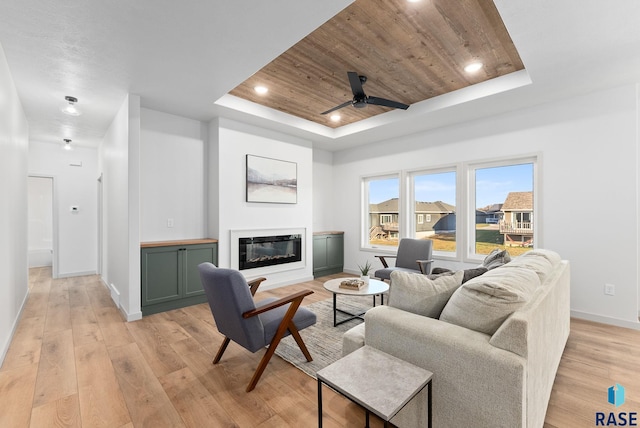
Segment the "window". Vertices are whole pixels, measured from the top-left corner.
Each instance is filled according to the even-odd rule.
[[[396,248],[400,238],[432,239],[435,258],[447,258],[475,262],[496,248],[507,249],[513,257],[530,250],[535,244],[539,245],[539,226],[534,222],[541,217],[535,202],[537,175],[537,156],[483,162],[462,163],[449,167],[369,177],[362,179],[363,202],[362,215],[362,246],[369,248]]]
[[[365,214],[363,233],[363,242],[365,247],[373,247],[384,246],[397,247],[399,238],[400,214],[400,208],[399,199],[400,195],[399,178],[399,174],[375,177],[368,177],[363,180],[364,204],[363,210]]]
[[[430,172],[419,172],[411,174],[413,200],[411,204],[416,212],[411,216],[417,219],[412,227],[411,235],[417,239],[428,238],[433,240],[435,253],[441,252],[450,256],[456,252],[456,172],[451,170],[447,171],[439,171]]]
[[[534,211],[534,187],[535,159],[528,159],[520,162],[514,161],[507,163],[503,162],[487,165],[475,165],[469,168],[470,180],[470,194],[474,203],[469,205],[473,212],[469,217],[472,221],[469,225],[470,252],[469,256],[480,256],[485,255],[495,248],[507,249],[512,256],[516,256],[530,250],[534,243],[534,229],[533,225]]]
[[[380,223],[381,225],[389,223],[392,223],[392,215],[388,214],[381,214],[380,217]]]

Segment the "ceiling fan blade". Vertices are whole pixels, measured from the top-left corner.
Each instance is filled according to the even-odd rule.
[[[365,95],[359,75],[355,72],[347,72],[352,92],[355,98],[364,98]]]
[[[399,102],[386,99],[377,97],[366,97],[366,103],[369,104],[390,107],[405,110],[409,108],[409,105],[405,104]]]
[[[346,102],[341,104],[326,111],[320,114],[324,115],[332,112],[342,108],[348,106],[352,104],[352,101],[348,101]]]

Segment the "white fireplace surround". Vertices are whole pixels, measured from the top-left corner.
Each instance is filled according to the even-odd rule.
[[[242,274],[247,277],[255,277],[275,273],[301,269],[306,267],[306,228],[277,228],[275,229],[234,230],[230,230],[230,266],[232,269],[239,270],[239,242],[240,238],[251,238],[284,235],[298,234],[302,236],[301,255],[301,261],[250,269],[241,270]]]

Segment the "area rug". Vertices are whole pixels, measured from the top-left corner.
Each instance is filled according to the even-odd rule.
[[[357,318],[335,327],[333,325],[333,313],[332,298],[313,303],[304,307],[315,313],[317,317],[316,324],[300,331],[300,333],[314,361],[307,362],[295,341],[291,336],[284,337],[278,346],[275,353],[310,376],[316,378],[315,373],[319,370],[338,360],[342,355],[342,336],[346,331],[363,322]],[[354,313],[359,313],[371,308],[374,299],[370,296],[338,296],[337,308]],[[337,322],[349,317],[338,312]]]

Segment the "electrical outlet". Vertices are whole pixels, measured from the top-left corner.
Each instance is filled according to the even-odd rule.
[[[604,294],[612,296],[615,295],[615,286],[611,284],[605,284],[604,289]]]
[[[168,220],[167,218],[167,227],[169,228],[173,228],[174,226],[174,220],[173,218],[169,218]]]

